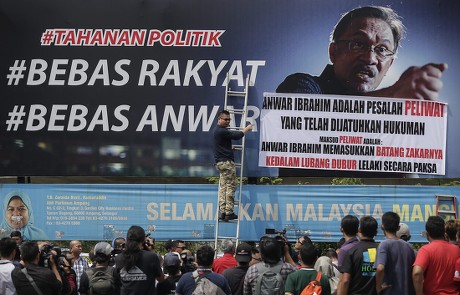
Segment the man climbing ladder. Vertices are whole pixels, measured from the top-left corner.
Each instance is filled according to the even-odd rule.
[[[234,196],[236,188],[236,167],[234,161],[234,153],[232,147],[232,140],[239,140],[247,133],[252,130],[252,124],[247,125],[242,131],[233,131],[228,129],[230,122],[230,113],[226,110],[219,112],[218,123],[214,130],[214,155],[217,171],[218,169],[220,175],[219,186],[219,196],[218,200],[219,212],[219,219],[226,221],[237,219],[238,217],[234,212]]]

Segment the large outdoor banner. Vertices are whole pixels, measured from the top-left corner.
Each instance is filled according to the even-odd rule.
[[[277,167],[313,169],[394,172],[445,175],[445,158],[447,119],[447,106],[442,103],[429,101],[386,99],[379,98],[317,95],[304,95],[265,93],[260,120],[260,142],[259,165],[266,167]]]
[[[13,230],[20,230],[27,239],[46,240],[110,240],[119,236],[125,236],[130,225],[140,225],[156,239],[214,240],[217,211],[217,187],[212,185],[29,185],[0,185],[0,192],[2,202],[0,226],[0,237],[7,235]],[[409,225],[413,242],[425,242],[425,223],[429,216],[436,215],[436,195],[459,196],[460,187],[418,186],[266,186],[248,185],[244,187],[241,207],[238,213],[240,220],[240,240],[255,241],[265,234],[266,229],[285,230],[289,240],[293,241],[300,236],[309,235],[313,241],[324,241],[337,242],[342,236],[340,229],[340,222],[343,217],[350,214],[358,217],[369,215],[375,217],[380,225],[382,213],[393,211],[400,215],[401,221]],[[236,222],[221,222],[219,228],[219,236],[235,236]],[[440,203],[439,210],[453,210],[452,203]],[[380,228],[376,240],[385,239]]]
[[[243,122],[240,115],[232,116],[231,126],[254,124],[254,129],[246,138],[246,176],[278,176],[280,170],[272,165],[259,166],[259,162],[266,163],[266,159],[259,159],[260,118],[265,92],[274,93],[287,76],[298,72],[319,76],[331,61],[329,48],[331,32],[342,14],[357,7],[369,5],[369,1],[318,0],[314,1],[242,0],[226,1],[220,0],[186,1],[132,0],[63,1],[51,0],[0,0],[0,37],[3,42],[0,63],[0,175],[115,176],[216,176],[212,145],[212,131],[217,122],[217,114],[223,107],[227,73],[231,89],[239,91],[244,87],[245,79],[249,74],[249,101],[247,122]],[[445,149],[442,141],[427,149],[442,150],[442,165],[430,160],[421,169],[412,167],[408,173],[436,177],[460,177],[460,156],[457,151],[460,141],[460,134],[455,126],[460,126],[458,88],[460,34],[457,11],[460,7],[459,1],[376,0],[371,4],[392,8],[401,17],[406,33],[398,49],[352,44],[347,40],[337,40],[352,50],[367,50],[381,59],[391,58],[378,89],[383,89],[396,83],[407,69],[417,70],[432,62],[442,74],[428,77],[434,80],[433,85],[419,89],[423,94],[415,98],[433,98],[449,105],[443,116],[448,122],[447,133],[431,140],[448,139]],[[356,75],[365,80],[373,79],[381,69],[377,64],[358,70]],[[395,147],[411,147],[412,135],[400,134],[393,137]],[[242,102],[233,99],[227,108],[239,108]],[[385,172],[382,163],[382,171],[367,170],[371,178],[376,172]],[[434,129],[425,121],[425,131]],[[269,139],[275,142],[283,141],[281,137]],[[416,81],[424,80],[428,76],[421,75]],[[382,140],[383,134],[375,135]]]

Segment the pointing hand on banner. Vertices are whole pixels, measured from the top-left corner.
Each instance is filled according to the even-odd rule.
[[[441,80],[442,74],[448,67],[446,63],[437,64],[431,63],[420,67],[411,67],[406,70],[395,84],[389,87],[374,92],[369,94],[376,96],[402,98],[428,100],[438,100],[439,93],[443,86],[443,84]]]

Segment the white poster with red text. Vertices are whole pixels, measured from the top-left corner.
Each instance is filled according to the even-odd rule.
[[[447,104],[442,102],[404,99],[325,95],[265,93],[261,110],[261,121],[259,155],[259,166],[266,167],[383,172],[445,175],[446,134],[447,126]]]

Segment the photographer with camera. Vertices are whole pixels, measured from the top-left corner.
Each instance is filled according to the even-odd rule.
[[[57,264],[54,260],[56,252],[52,251],[49,257],[50,268],[39,266],[39,263],[41,254],[37,242],[28,241],[21,244],[21,257],[24,264],[24,268],[15,268],[12,272],[12,279],[18,295],[28,295],[32,294],[45,295],[61,295],[62,280],[57,268]]]
[[[178,253],[182,262],[181,269],[181,273],[185,273],[193,271],[197,268],[197,263],[196,265],[195,259],[191,251],[187,249],[186,250],[185,242],[181,240],[168,240],[164,245],[165,250],[169,253]]]
[[[197,269],[198,265],[195,260],[195,258],[193,254],[190,250],[186,249],[182,251],[180,255],[181,259],[183,262],[181,268],[181,272],[184,273],[193,271]]]
[[[270,229],[266,229],[265,232],[266,236],[262,236],[261,240],[267,237],[271,237],[274,236],[274,238],[280,245],[282,249],[283,255],[283,261],[292,265],[296,267],[298,267],[298,265],[294,259],[297,259],[298,253],[294,250],[296,249],[293,250],[286,236],[286,229],[280,230]],[[307,239],[311,241],[307,236],[303,236]],[[296,247],[297,243],[295,246]]]
[[[75,271],[71,268],[71,264],[66,258],[66,257],[62,252],[61,248],[45,242],[44,244],[39,245],[40,251],[40,255],[39,266],[45,267],[51,269],[50,257],[52,256],[53,260],[57,263],[57,268],[61,278],[62,285],[61,294],[66,295],[74,295],[78,294],[77,291],[76,275]]]
[[[67,295],[76,295],[78,294],[77,290],[76,274],[74,270],[72,268],[70,263],[64,255],[60,256],[59,257],[59,271],[63,280],[62,282],[63,282],[62,294]]]
[[[271,292],[271,294],[284,294],[284,284],[289,274],[297,270],[296,265],[292,259],[290,252],[289,246],[286,239],[282,234],[275,237],[263,236],[260,240],[260,251],[262,259],[262,262],[250,266],[245,276],[244,281],[243,293],[249,295],[255,295],[267,292]]]

